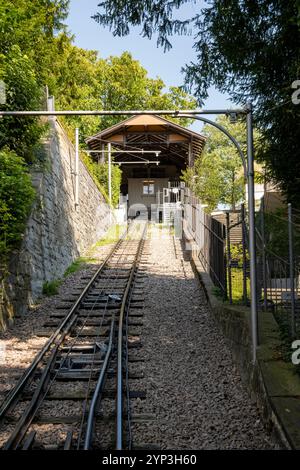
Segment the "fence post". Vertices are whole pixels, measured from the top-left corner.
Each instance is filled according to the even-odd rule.
[[[246,245],[246,237],[245,216],[245,205],[241,203],[241,209],[242,229],[242,241],[243,261],[243,300],[245,305],[247,305],[247,266]]]
[[[249,229],[249,243],[250,265],[250,277],[251,311],[251,321],[252,343],[252,360],[255,365],[256,361],[256,356],[258,341],[258,326],[257,303],[257,275],[256,271],[257,267],[256,262],[256,247],[255,224],[255,197],[254,174],[254,161],[253,138],[253,117],[252,104],[248,102],[247,123],[247,172],[248,194]]]
[[[266,261],[265,240],[265,203],[264,198],[262,198],[261,207],[261,228],[262,248],[262,261],[263,267],[262,265],[263,270],[262,275],[263,273],[263,281],[264,301],[264,311],[267,311],[267,295],[266,274]]]
[[[289,265],[290,281],[291,303],[291,331],[292,337],[295,337],[295,294],[294,271],[294,263],[293,240],[293,232],[292,211],[292,207],[291,203],[288,203],[288,227],[289,249]]]
[[[229,212],[226,212],[226,231],[227,251],[227,261],[228,277],[228,281],[229,301],[231,305],[232,303],[232,288],[231,269],[231,260],[230,241],[230,237],[229,218]]]
[[[223,265],[224,273],[224,294],[223,296],[224,300],[228,300],[228,292],[227,285],[228,287],[227,274],[227,269],[226,250],[226,228],[224,224],[222,224],[222,228],[223,246],[223,253],[224,267]]]
[[[74,174],[75,178],[75,206],[76,210],[78,209],[79,201],[79,128],[76,128],[75,131],[75,170]]]

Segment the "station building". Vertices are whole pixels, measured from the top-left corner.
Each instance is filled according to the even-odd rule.
[[[182,189],[184,185],[181,179],[182,170],[193,165],[196,158],[202,154],[205,143],[205,137],[195,132],[157,115],[140,114],[129,118],[90,137],[86,141],[92,155],[100,164],[107,160],[107,149],[111,148],[113,165],[118,164],[122,167],[122,177],[120,199],[120,206],[127,217],[133,217],[137,215],[142,215],[157,222],[169,223],[182,202]]]

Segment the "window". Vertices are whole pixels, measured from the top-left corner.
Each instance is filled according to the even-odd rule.
[[[154,181],[144,181],[143,184],[143,195],[154,195]]]

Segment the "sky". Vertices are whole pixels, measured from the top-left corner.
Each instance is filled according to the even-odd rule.
[[[113,36],[109,29],[101,26],[90,17],[97,12],[97,8],[98,0],[71,0],[70,5],[70,13],[66,22],[70,32],[75,36],[74,43],[81,48],[97,50],[103,59],[111,55],[120,55],[125,51],[129,51],[135,59],[139,60],[148,73],[151,78],[159,77],[162,78],[166,86],[179,86],[183,84],[183,75],[181,71],[182,66],[196,58],[195,52],[193,49],[193,36],[175,36],[170,39],[174,48],[164,53],[163,48],[158,48],[156,44],[156,38],[154,37],[150,40],[140,35],[140,28],[131,28],[129,35],[121,38]],[[233,105],[229,100],[227,95],[222,94],[213,88],[209,89],[209,98],[205,101],[204,109],[223,108],[229,108]],[[195,4],[192,2],[183,6],[177,14],[180,18],[188,18],[195,14]],[[202,125],[199,122],[192,125],[193,130],[201,129]]]

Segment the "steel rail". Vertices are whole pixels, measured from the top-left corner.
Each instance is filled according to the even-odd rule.
[[[26,385],[28,381],[34,373],[38,365],[55,342],[59,335],[61,335],[61,337],[58,344],[61,344],[65,336],[72,326],[77,317],[74,314],[80,305],[82,300],[105,266],[114,252],[120,245],[127,233],[128,229],[126,229],[119,240],[114,245],[94,275],[83,290],[63,321],[36,356],[29,367],[2,403],[0,410],[0,420],[4,417],[17,398],[20,393]]]
[[[139,243],[137,252],[135,258],[127,284],[122,303],[120,311],[118,330],[118,339],[117,362],[117,401],[116,406],[117,410],[116,417],[116,450],[122,450],[123,446],[123,333],[124,313],[125,313],[128,296],[131,288],[136,269],[142,250],[144,239],[147,229],[147,224],[146,224],[142,234],[141,239]]]
[[[80,447],[81,437],[83,426],[85,421],[86,409],[87,401],[89,401],[89,395],[91,376],[90,374],[89,383],[87,389],[84,407],[82,413],[82,418],[81,425],[79,433],[79,436],[77,440],[77,448],[79,451]],[[102,326],[102,322],[106,311],[107,304],[106,303],[104,314],[103,312],[102,318],[100,323],[100,327]],[[126,250],[126,245],[119,257],[121,260],[124,255],[124,251]],[[94,363],[95,357],[95,353],[93,359],[91,366],[91,370],[92,368]],[[106,375],[105,375],[103,380],[102,387],[103,388],[105,381]],[[101,396],[101,390],[99,392],[98,403],[99,405],[99,400]],[[119,263],[117,260],[117,267],[120,263],[122,267],[123,262]],[[111,279],[114,281],[116,281],[117,277]],[[129,234],[130,232],[131,226],[127,233]],[[113,317],[115,320],[115,315]],[[89,415],[86,417],[89,418]],[[110,284],[110,288],[112,287]],[[85,449],[83,450],[87,450],[89,449]],[[84,447],[84,442],[83,445]]]
[[[108,348],[105,357],[104,361],[99,378],[98,379],[94,393],[91,402],[88,417],[87,426],[84,444],[84,450],[89,450],[91,446],[92,441],[94,424],[95,418],[96,406],[99,402],[100,395],[102,392],[105,376],[108,366],[111,355],[113,342],[114,328],[115,318],[113,317],[111,324]]]

